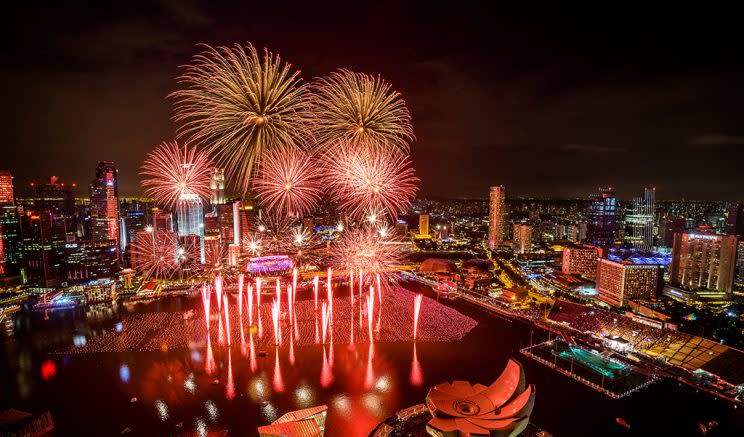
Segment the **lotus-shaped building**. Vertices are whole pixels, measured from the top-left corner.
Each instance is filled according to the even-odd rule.
[[[505,369],[496,381],[488,387],[480,384],[473,384],[463,381],[456,381],[440,384],[430,389],[426,399],[426,404],[432,417],[427,426],[427,431],[432,437],[472,437],[481,436],[498,437],[515,436],[521,433],[528,426],[535,399],[535,385],[526,386],[524,372],[521,365],[516,361],[510,359]]]

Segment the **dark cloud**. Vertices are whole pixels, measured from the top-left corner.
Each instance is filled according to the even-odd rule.
[[[302,71],[306,81],[342,67],[383,75],[404,95],[413,114],[416,137],[412,155],[425,194],[448,196],[484,196],[490,184],[506,184],[512,195],[584,197],[601,185],[618,186],[622,195],[631,196],[644,185],[657,185],[659,198],[744,198],[738,168],[744,111],[744,55],[735,15],[732,11],[676,8],[610,11],[561,5],[544,8],[499,6],[487,14],[476,3],[463,5],[384,1],[358,5],[353,3],[251,3],[181,2],[170,0],[144,6],[130,2],[102,3],[16,4],[0,34],[5,64],[0,74],[8,89],[1,116],[7,144],[0,152],[0,167],[8,167],[21,183],[55,174],[85,186],[98,160],[114,160],[120,166],[123,192],[139,192],[137,170],[146,151],[175,134],[168,92],[174,91],[179,68],[196,52],[196,43],[225,44],[248,41],[271,48]],[[699,153],[705,147],[716,146],[716,153]]]

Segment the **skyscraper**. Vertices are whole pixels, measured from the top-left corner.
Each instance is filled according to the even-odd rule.
[[[14,205],[15,203],[14,197],[13,180],[11,173],[7,170],[0,170],[0,205]]]
[[[614,191],[611,187],[604,189],[600,188],[600,193],[591,196],[592,201],[589,211],[589,221],[587,230],[588,234],[587,236],[590,242],[595,245],[605,247],[610,246],[614,243],[615,239],[617,204]]]
[[[0,170],[0,275],[10,275],[18,272],[22,258],[22,254],[20,248],[19,224],[14,195],[13,182],[10,172],[6,170]]]
[[[739,236],[740,238],[744,238],[744,204],[737,202],[733,202],[729,204],[726,225],[726,234]]]
[[[91,229],[91,240],[116,240],[118,246],[119,238],[119,212],[118,189],[118,172],[115,166],[112,162],[100,161],[96,169],[96,175],[90,186],[90,198],[91,218],[92,222]]]
[[[533,227],[527,224],[514,224],[513,229],[513,234],[514,250],[518,253],[523,253],[527,252],[531,250]]]
[[[672,254],[672,262],[670,274],[670,283],[674,286],[680,286],[694,291],[699,290],[711,290],[731,294],[735,268],[737,244],[737,237],[733,235],[724,236],[699,231],[676,234]]]
[[[505,205],[505,199],[506,195],[504,185],[494,186],[490,187],[489,212],[489,222],[488,245],[492,250],[504,243],[506,230],[505,225],[505,218],[506,214]]]
[[[32,285],[39,287],[53,287],[57,285],[60,268],[60,257],[53,244],[55,233],[53,225],[52,212],[47,210],[41,211],[32,211],[28,210],[22,215],[22,219],[23,265],[26,281]]]
[[[224,169],[215,167],[212,172],[211,177],[210,187],[212,191],[212,195],[211,202],[213,206],[225,204],[226,202],[224,190],[225,182],[225,176]]]
[[[744,292],[744,240],[740,240],[737,245],[737,253],[736,270],[734,282],[734,289],[737,291]]]
[[[655,211],[655,188],[650,188],[646,187],[643,191],[643,195],[633,199],[631,214],[626,215],[626,224],[629,228],[629,235],[626,235],[626,239],[636,248],[649,250],[653,245],[653,235]]]
[[[420,214],[419,217],[419,231],[418,231],[420,238],[428,238],[429,236],[429,215],[427,214]]]
[[[685,217],[679,217],[667,216],[662,220],[663,228],[663,246],[670,248],[673,246],[674,242],[675,234],[684,232],[686,223]]]

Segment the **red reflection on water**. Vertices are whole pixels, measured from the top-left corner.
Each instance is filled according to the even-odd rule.
[[[422,369],[417,357],[417,352],[416,345],[414,342],[412,363],[411,367],[410,380],[411,385],[416,386],[421,386],[423,382],[423,374]]]
[[[374,383],[374,370],[373,366],[374,350],[374,342],[370,340],[369,345],[367,363],[364,384],[364,388],[368,390],[371,388]]]
[[[214,373],[215,369],[215,364],[214,357],[211,344],[211,338],[207,334],[207,350],[205,364],[205,371],[210,375]]]
[[[210,322],[210,310],[211,290],[207,288],[207,286],[203,284],[201,293],[206,325],[208,331],[209,330]]]
[[[229,312],[229,307],[228,303],[227,294],[223,295],[224,303],[225,329],[227,337],[227,342],[228,346],[231,345],[231,335],[230,331]]]
[[[249,345],[250,353],[249,351],[250,367],[252,372],[256,372],[257,366],[256,356],[253,338],[253,332],[252,330],[248,332],[250,332],[249,341]]]
[[[240,274],[238,278],[238,312],[241,317],[242,317],[242,299],[244,284],[244,275]]]
[[[231,401],[235,396],[235,390],[233,376],[231,356],[231,351],[232,350],[228,349],[228,373],[226,386],[225,391],[226,398]]]
[[[284,384],[281,372],[279,354],[278,348],[275,348],[275,360],[274,373],[272,383],[273,388],[275,392],[280,393],[284,393]]]
[[[334,379],[331,365],[328,359],[325,346],[323,348],[323,360],[320,378],[320,385],[324,388],[328,388],[332,384]]]
[[[55,362],[51,360],[46,360],[41,366],[41,374],[44,380],[48,381],[56,376],[56,366]]]

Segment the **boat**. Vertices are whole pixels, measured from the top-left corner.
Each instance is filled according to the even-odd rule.
[[[630,424],[626,421],[623,419],[619,417],[618,416],[615,420],[615,421],[626,429],[630,429]]]

